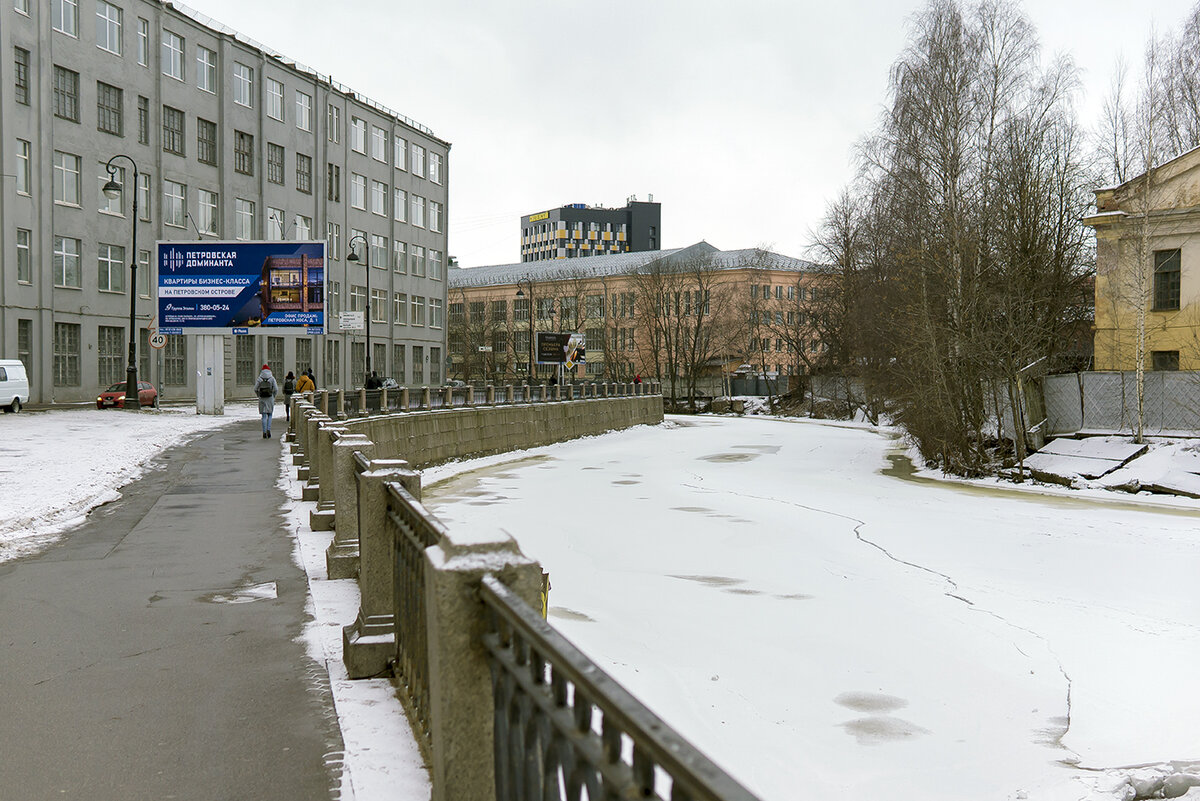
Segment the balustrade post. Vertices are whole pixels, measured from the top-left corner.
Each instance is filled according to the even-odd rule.
[[[575,386],[572,384],[567,384],[565,390],[566,388],[566,395],[565,400],[569,401],[574,400],[575,392]]]
[[[337,411],[334,419],[345,420],[347,416],[345,409],[345,388],[341,389],[338,389],[335,395]]]
[[[468,384],[464,390],[464,406],[471,407],[475,406],[474,399],[475,394],[473,385]],[[450,387],[451,391],[448,397],[452,397],[453,392],[453,388]],[[452,406],[454,404],[448,404]]]
[[[483,575],[494,574],[533,608],[540,608],[541,566],[521,553],[516,543],[505,531],[473,531],[460,542],[448,531],[438,544],[425,549],[427,621],[429,667],[432,801],[456,801],[495,798],[493,746],[494,709],[490,669],[485,650],[480,644],[488,630],[485,606],[478,601],[476,593]]]
[[[428,386],[422,388],[421,405],[419,408],[426,410],[432,409],[431,402],[431,390]]]
[[[313,466],[317,469],[316,486],[316,508],[310,511],[310,528],[315,531],[320,530],[329,530],[333,529],[335,512],[334,498],[333,443],[338,435],[346,431],[341,421],[321,421],[317,427],[314,443]],[[314,481],[310,472],[310,485]]]
[[[453,387],[445,387],[443,394],[444,399],[443,404],[446,408],[453,408]]]
[[[292,462],[294,466],[303,465],[306,459],[305,451],[306,443],[306,425],[308,416],[317,411],[308,401],[300,401],[294,410],[291,424],[294,428],[294,432],[290,441],[291,445]]]
[[[329,579],[354,578],[359,574],[359,541],[356,473],[353,455],[357,450],[369,459],[375,452],[374,443],[364,434],[343,431],[335,436],[331,446],[332,490],[331,500],[334,510],[334,538],[326,550],[327,575]]]
[[[388,388],[381,388],[380,393],[380,413],[385,415],[388,411]]]
[[[368,412],[367,407],[367,390],[364,388],[359,388],[358,393],[358,408],[357,412],[358,416],[367,416]]]
[[[515,403],[515,393],[514,386],[510,383],[505,386],[505,401],[509,406]]]
[[[400,459],[373,459],[369,470],[360,473],[358,483],[359,571],[360,607],[355,623],[343,628],[343,659],[350,679],[376,677],[386,672],[397,650],[394,600],[395,560],[395,544],[388,518],[388,482],[398,482],[417,499],[421,497],[420,474],[410,469],[407,461]]]
[[[304,449],[304,463],[308,470],[308,474],[306,483],[302,490],[302,501],[317,501],[319,497],[319,485],[320,465],[318,457],[318,433],[320,425],[325,422],[330,422],[330,418],[325,414],[318,412],[309,416],[305,422]]]
[[[400,390],[400,411],[407,412],[409,411],[410,395],[408,387],[405,387]]]
[[[495,404],[495,386],[489,383],[486,387],[486,394],[485,396],[486,404],[490,406]]]

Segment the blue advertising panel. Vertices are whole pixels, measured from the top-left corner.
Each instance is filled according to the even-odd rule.
[[[325,324],[325,243],[285,241],[255,242],[176,242],[157,242],[158,288],[158,327],[164,333],[181,333],[185,330],[214,329],[227,333],[235,327],[249,331],[254,328],[281,329],[300,329],[305,333],[320,333]]]

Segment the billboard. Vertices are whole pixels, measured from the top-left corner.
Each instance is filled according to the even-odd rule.
[[[156,242],[158,274],[158,330],[165,334],[207,330],[211,333],[228,333],[230,329],[266,328],[277,331],[290,329],[312,334],[323,333],[325,324],[325,242],[272,241],[268,242],[222,241],[183,242]]]
[[[571,334],[567,333],[547,332],[536,332],[536,360],[538,364],[560,364],[566,362],[567,350],[570,340]]]

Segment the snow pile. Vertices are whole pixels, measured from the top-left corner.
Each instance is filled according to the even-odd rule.
[[[91,509],[121,497],[117,489],[143,475],[149,461],[161,451],[211,429],[258,416],[255,404],[227,404],[225,416],[196,415],[195,407],[171,407],[137,412],[117,410],[76,409],[1,415],[0,423],[3,439],[0,454],[0,562],[37,551],[54,540],[62,532],[79,524]]]

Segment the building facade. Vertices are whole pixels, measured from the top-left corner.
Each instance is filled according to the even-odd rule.
[[[625,208],[609,208],[572,204],[521,217],[521,259],[525,262],[658,250],[661,246],[661,204],[653,202],[652,194],[649,201],[641,202],[631,197]]]
[[[156,315],[154,242],[175,240],[327,240],[325,282],[327,324],[323,335],[265,332],[225,338],[226,396],[247,396],[261,365],[268,362],[277,374],[312,367],[322,386],[350,387],[362,384],[366,358],[364,335],[339,329],[338,312],[370,308],[372,368],[409,386],[441,382],[443,373],[448,155],[450,145],[429,129],[182,6],[146,0],[15,0],[0,11],[0,156],[5,167],[0,199],[3,275],[0,284],[0,354],[26,362],[34,402],[83,402],[126,375],[130,293],[135,293],[139,377],[153,381],[168,400],[196,396],[192,335],[169,336],[161,351],[148,347]],[[123,192],[114,200],[101,193],[110,159]],[[130,263],[137,258],[137,286],[130,286]],[[132,253],[132,226],[137,225],[137,254]]]
[[[701,241],[686,248],[584,257],[565,262],[540,262],[451,269],[448,326],[451,377],[470,381],[511,382],[545,380],[558,373],[558,366],[532,364],[537,331],[583,334],[586,361],[568,373],[570,379],[628,380],[638,375],[681,386],[692,378],[720,379],[747,364],[752,371],[786,377],[808,373],[827,351],[817,326],[823,271],[815,264],[762,250],[722,251]]]
[[[1096,370],[1134,370],[1141,350],[1145,370],[1200,370],[1200,149],[1194,149],[1158,167],[1119,186],[1096,190],[1096,213],[1084,220],[1096,233],[1094,365]],[[1144,322],[1139,326],[1139,310]]]

